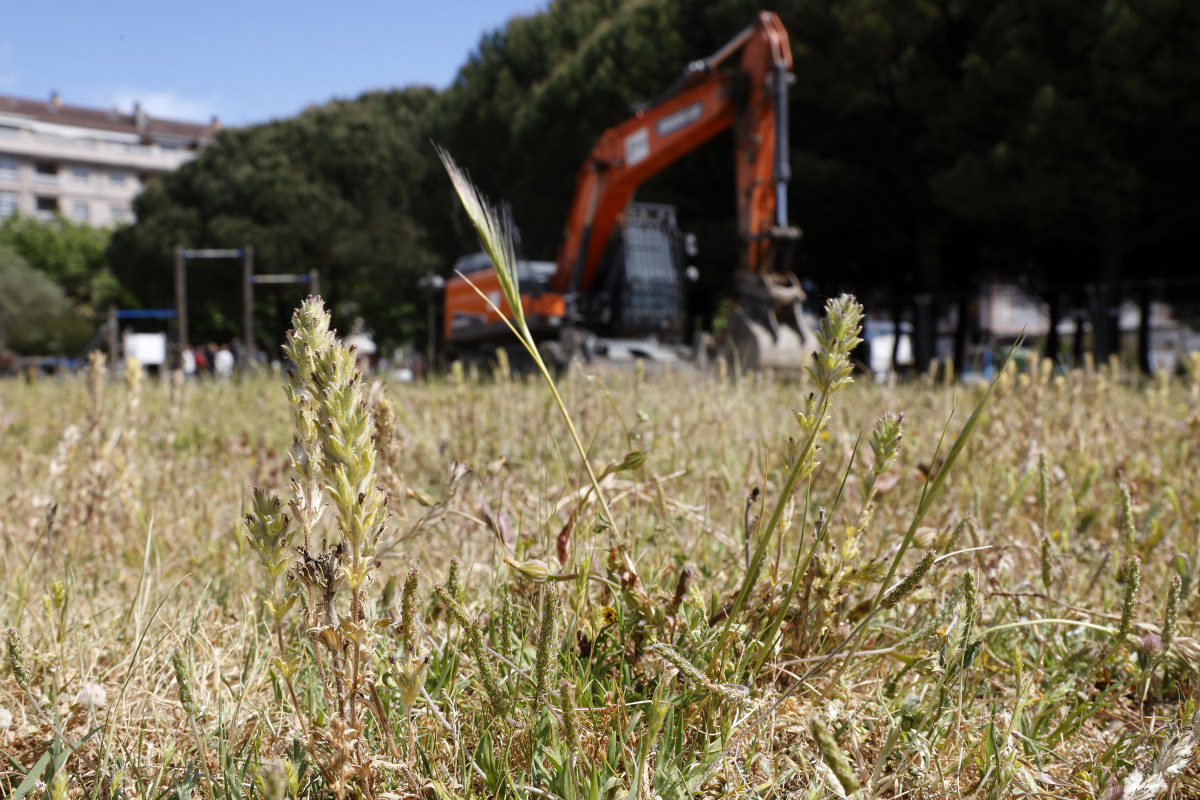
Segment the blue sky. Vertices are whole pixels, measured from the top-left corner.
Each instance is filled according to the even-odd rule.
[[[445,88],[484,34],[503,26],[511,17],[530,14],[545,7],[548,0],[333,0],[328,2],[264,0],[135,0],[72,0],[0,0],[0,93],[40,99],[57,90],[65,103],[128,109],[139,99],[152,115],[202,121],[216,114],[226,125],[242,125],[295,114],[307,106],[337,97],[353,97],[366,90],[419,84]]]

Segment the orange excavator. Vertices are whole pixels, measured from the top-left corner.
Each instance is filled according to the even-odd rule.
[[[732,126],[735,144],[738,229],[742,244],[735,282],[737,296],[728,334],[731,355],[746,369],[798,370],[807,364],[815,342],[801,305],[805,294],[787,263],[801,232],[787,221],[787,185],[789,181],[787,91],[793,65],[787,33],[775,13],[760,12],[754,22],[707,59],[690,63],[677,83],[626,121],[604,132],[580,171],[557,262],[518,261],[518,275],[526,321],[545,352],[561,365],[573,358],[678,360],[681,349],[667,344],[679,332],[688,269],[684,258],[693,254],[693,239],[679,231],[674,207],[633,202],[634,193],[643,182]],[[446,283],[444,336],[451,350],[493,347],[509,341],[503,321],[467,282],[467,278],[508,314],[486,255],[479,253],[460,259],[454,269],[463,275]],[[721,65],[740,51],[740,64],[732,70]]]

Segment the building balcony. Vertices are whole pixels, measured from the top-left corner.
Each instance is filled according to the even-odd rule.
[[[163,172],[173,170],[195,157],[194,151],[128,142],[110,141],[92,138],[76,138],[37,133],[21,128],[14,133],[0,138],[0,153],[46,160],[54,160],[103,166],[120,166],[146,172]],[[44,183],[40,178],[50,176],[36,176],[35,182]]]

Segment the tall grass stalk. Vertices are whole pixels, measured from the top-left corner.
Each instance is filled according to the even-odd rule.
[[[615,540],[622,541],[621,531],[572,418],[554,380],[526,323],[520,293],[516,258],[511,233],[494,208],[488,204],[466,174],[446,151],[438,147],[437,152],[445,167],[467,214],[492,262],[509,314],[505,314],[489,297],[463,276],[472,287],[504,321],[530,356],[547,385],[579,455],[596,497],[602,507],[606,523],[611,526]]]

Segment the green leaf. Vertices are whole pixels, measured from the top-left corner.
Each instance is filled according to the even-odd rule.
[[[20,800],[28,795],[36,786],[41,776],[51,761],[51,753],[48,749],[30,771],[26,774],[25,778],[17,788],[9,800]]]

